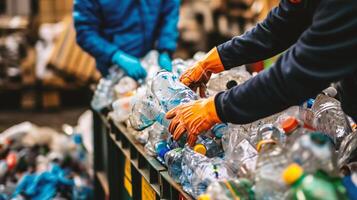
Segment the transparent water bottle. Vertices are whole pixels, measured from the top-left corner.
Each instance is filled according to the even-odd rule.
[[[310,134],[301,136],[302,137],[298,138],[288,151],[288,155],[292,161],[298,164],[303,168],[305,172],[310,173],[314,173],[318,170],[323,170],[331,175],[337,175],[337,164],[336,157],[333,144],[329,138],[325,135],[321,133],[315,132]]]
[[[180,177],[180,182],[183,188],[183,190],[192,195],[193,193],[192,181],[193,179],[194,170],[200,166],[200,163],[204,162],[205,163],[209,162],[209,159],[203,155],[195,152],[187,146],[184,147],[182,154],[182,162],[181,164],[182,174]]]
[[[161,125],[159,123],[155,122],[152,126],[147,129],[149,129],[148,132],[149,134],[148,141],[145,146],[145,149],[148,154],[152,156],[156,156],[159,151],[162,148],[158,149],[160,142],[162,142],[166,141],[168,133],[166,129]]]
[[[124,71],[118,68],[120,67],[117,66],[113,66],[109,69],[109,73],[107,77],[100,79],[93,97],[91,103],[91,107],[95,110],[99,112],[103,109],[109,106],[110,106],[114,99],[114,92],[113,88],[116,83],[122,78],[125,76]]]
[[[165,114],[162,109],[159,103],[152,93],[151,93],[150,89],[147,89],[146,94],[141,100],[135,102],[132,109],[132,113],[130,114],[129,119],[131,126],[136,130],[140,131],[152,125],[157,121],[163,125],[167,127],[168,125],[164,123],[165,118]]]
[[[224,161],[222,159],[215,157],[217,158],[212,158],[207,162],[200,162],[198,166],[196,167],[192,176],[192,195],[196,198],[207,190],[207,187],[213,182],[226,179],[233,177],[234,177],[233,172],[226,166]]]
[[[287,188],[281,177],[282,172],[287,166],[289,162],[285,149],[281,146],[274,140],[263,140],[258,143],[257,148],[259,153],[256,166],[255,176],[255,180],[256,184],[255,187],[256,199],[283,199],[285,193]]]
[[[197,100],[198,98],[197,94],[187,87],[180,82],[178,78],[173,73],[165,71],[160,71],[153,79],[151,87],[152,94],[156,97],[159,103],[165,112],[166,112],[181,104],[187,103],[193,100]]]
[[[287,146],[293,144],[296,139],[310,132],[312,132],[312,130],[303,127],[303,126],[297,118],[293,117],[287,117],[283,122],[282,120],[281,126],[284,131],[287,138],[286,139]]]
[[[222,140],[222,145],[224,149],[225,153],[224,159],[227,165],[231,170],[234,174],[238,174],[240,178],[243,177],[251,179],[253,178],[253,173],[255,170],[257,156],[257,152],[256,150],[249,141],[249,137],[241,132],[237,132],[229,123],[229,128],[226,134],[223,135]]]
[[[180,177],[182,173],[182,165],[183,149],[181,148],[175,148],[177,149],[173,149],[165,153],[164,158],[166,166],[167,166],[169,175],[177,182],[181,181],[180,180]]]
[[[256,144],[260,141],[269,139],[274,140],[282,144],[284,144],[286,139],[285,134],[281,133],[281,131],[276,127],[272,124],[264,124],[258,128],[256,140],[257,141]]]
[[[327,95],[327,93],[331,95],[332,91],[336,89],[330,87],[322,93],[317,96],[313,105],[312,110],[314,114],[314,118],[313,123],[315,128],[320,131],[328,135],[332,139],[335,144],[337,149],[345,136],[352,132],[347,119],[341,107],[341,103],[337,100]]]
[[[200,135],[202,136],[199,136],[195,146],[193,147],[194,151],[201,154],[206,156],[210,158],[223,156],[223,150],[221,146],[215,141],[211,138],[204,135]]]
[[[198,200],[229,200],[236,199],[249,200],[253,200],[255,199],[254,195],[253,186],[252,182],[247,179],[241,178],[239,179],[233,179],[214,182],[210,184],[205,193],[205,194],[199,196]]]

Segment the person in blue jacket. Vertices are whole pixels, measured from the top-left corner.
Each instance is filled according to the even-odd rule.
[[[153,49],[158,50],[160,54],[158,61],[161,68],[171,71],[171,55],[175,51],[178,34],[177,26],[179,13],[179,0],[74,0],[74,10],[73,15],[76,32],[77,42],[82,48],[96,59],[97,67],[103,76],[107,75],[109,66],[116,65],[125,71],[127,75],[137,80],[146,77],[146,72],[140,63],[140,58]]]
[[[334,82],[339,82],[339,91],[342,108],[347,114],[357,121],[357,0],[281,0],[280,4],[270,12],[265,20],[241,36],[236,37],[212,49],[206,57],[184,72],[180,79],[184,84],[195,90],[204,88],[212,73],[217,73],[241,65],[266,59],[285,51],[273,67],[260,73],[256,76],[242,84],[220,93],[213,97],[192,102],[177,107],[167,113],[167,118],[172,119],[169,128],[175,139],[178,139],[187,132],[189,144],[193,145],[199,134],[210,129],[215,123],[226,122],[240,124],[249,123],[281,111],[293,105],[299,105],[307,99],[315,96]]]

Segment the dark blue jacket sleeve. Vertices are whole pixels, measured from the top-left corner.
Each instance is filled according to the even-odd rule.
[[[309,5],[303,3],[297,4],[293,4],[288,0],[282,0],[279,5],[270,12],[265,20],[257,25],[251,30],[240,36],[234,38],[229,41],[218,46],[218,50],[223,64],[226,70],[244,64],[251,63],[269,58],[285,50],[295,43],[298,38],[301,34],[311,22],[311,17],[309,13]]]
[[[159,33],[157,41],[157,49],[160,51],[168,51],[172,53],[176,50],[176,44],[178,36],[178,30],[177,26],[178,24],[179,12],[180,0],[163,0],[161,10],[161,18],[159,28]]]
[[[100,14],[100,8],[95,0],[74,0],[74,10],[73,15],[76,32],[77,42],[85,51],[90,53],[98,61],[102,63],[107,63],[111,62],[111,58],[114,53],[117,49],[117,47],[102,37],[100,34],[101,19]]]
[[[242,123],[248,123],[281,111],[290,106],[299,104],[308,98],[315,95],[328,86],[331,82],[340,80],[357,72],[357,65],[355,52],[357,52],[357,22],[355,19],[357,4],[356,0],[337,1],[327,0],[321,2],[317,7],[313,17],[311,26],[302,33],[298,40],[286,53],[281,56],[273,67],[268,70],[264,71],[243,84],[235,87],[230,90],[218,94],[215,99],[215,103],[219,117],[225,122]],[[237,60],[244,59],[242,56],[247,54],[234,52],[231,56],[233,58],[235,53],[239,54],[235,57]],[[256,48],[252,48],[248,53],[261,52],[257,45]],[[240,46],[245,50],[250,42],[243,42]],[[296,24],[291,24],[288,28],[295,29]],[[255,37],[247,37],[251,42]],[[245,59],[248,62],[255,59]]]

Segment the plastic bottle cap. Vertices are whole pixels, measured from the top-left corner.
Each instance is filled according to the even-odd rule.
[[[294,163],[292,164],[291,164],[284,170],[282,175],[285,182],[286,183],[290,185],[295,183],[303,174],[303,169],[298,164]]]
[[[207,194],[203,194],[199,196],[197,200],[211,200],[210,196]]]
[[[285,133],[289,133],[295,129],[298,125],[299,124],[297,119],[294,117],[289,117],[282,122],[282,127],[285,132]]]
[[[203,155],[206,155],[207,149],[206,151],[206,147],[202,144],[198,144],[194,146],[194,151]]]

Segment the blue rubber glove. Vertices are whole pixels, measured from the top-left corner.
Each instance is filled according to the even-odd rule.
[[[136,58],[123,52],[123,51],[118,50],[113,56],[112,59],[113,64],[115,64],[119,66],[120,68],[124,70],[126,74],[136,80],[143,79],[147,76],[147,72],[146,71],[142,66],[139,59]]]
[[[170,72],[172,71],[172,61],[168,53],[166,52],[165,52],[159,55],[158,61],[161,68],[162,69],[164,69]]]

